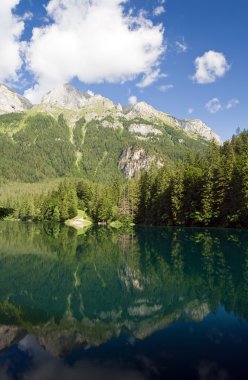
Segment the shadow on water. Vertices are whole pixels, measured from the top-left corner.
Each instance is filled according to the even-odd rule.
[[[25,379],[31,380],[46,379],[146,379],[155,378],[178,379],[185,378],[206,380],[215,379],[248,379],[245,355],[248,351],[248,232],[222,229],[138,228],[128,232],[117,231],[106,228],[92,228],[80,236],[72,229],[59,225],[51,226],[26,223],[0,222],[0,350],[0,380]]]

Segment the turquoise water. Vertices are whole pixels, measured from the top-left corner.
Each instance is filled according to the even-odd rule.
[[[208,380],[247,379],[248,329],[248,232],[244,231],[220,229],[160,228],[137,228],[131,231],[116,231],[105,227],[91,228],[79,236],[72,228],[9,222],[0,222],[0,380],[47,380],[60,379],[64,380],[93,379],[191,379]]]

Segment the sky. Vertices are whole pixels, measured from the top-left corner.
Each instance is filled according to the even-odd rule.
[[[39,102],[45,93],[60,84],[70,82],[84,92],[89,91],[100,94],[124,105],[144,101],[162,111],[183,119],[201,119],[225,140],[231,137],[237,130],[247,128],[248,84],[248,4],[247,0],[107,0],[0,0],[0,82],[8,84],[35,104]]]

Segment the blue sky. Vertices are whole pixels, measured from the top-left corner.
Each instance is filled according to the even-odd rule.
[[[248,2],[244,0],[166,0],[131,0],[123,2],[116,0],[94,0],[94,10],[89,4],[88,0],[51,0],[47,1],[23,0],[5,0],[0,7],[0,22],[6,19],[6,26],[1,30],[0,47],[10,54],[0,66],[0,81],[9,83],[32,100],[37,101],[43,93],[60,82],[70,81],[83,91],[89,90],[107,97],[117,103],[126,104],[137,101],[146,101],[158,109],[181,118],[200,118],[224,139],[230,138],[237,128],[247,128],[248,80],[247,72],[248,54],[247,46],[248,38]]]

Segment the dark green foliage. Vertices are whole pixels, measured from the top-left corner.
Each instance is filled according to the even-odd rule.
[[[75,147],[70,141],[70,137],[69,128],[65,122],[63,116],[59,116],[58,120],[50,116],[43,114],[37,114],[36,116],[28,117],[25,122],[25,128],[22,128],[11,136],[7,134],[0,134],[0,149],[1,153],[0,166],[0,172],[2,177],[13,181],[17,180],[34,182],[44,178],[64,176],[75,172]]]
[[[180,165],[172,172],[167,171],[167,181],[163,183],[163,176],[164,168],[155,175],[151,172],[142,175],[140,179],[140,195],[139,206],[136,218],[137,223],[145,223],[175,225],[216,226],[233,226],[248,227],[248,161],[247,157],[248,149],[248,131],[243,131],[240,135],[233,137],[232,142],[227,142],[222,146],[218,146],[212,142],[209,146],[206,155],[200,159],[196,155],[195,159],[189,157],[187,161]],[[156,188],[155,192],[150,190]],[[157,208],[158,212],[154,213]]]
[[[18,128],[18,127],[24,116],[22,113],[8,113],[10,114],[6,114],[0,115],[0,129],[6,129],[10,131],[14,129],[14,128]]]
[[[90,159],[90,149],[87,150],[87,143],[83,145],[82,154],[89,157],[81,163],[88,162],[83,167],[90,177],[97,179],[106,177],[103,183],[86,179],[62,182],[56,190],[51,191],[47,194],[24,194],[18,197],[11,196],[2,201],[2,207],[14,209],[13,217],[25,220],[45,220],[53,222],[63,221],[77,215],[77,208],[83,210],[97,223],[108,223],[114,221],[121,221],[125,224],[129,223],[183,226],[207,226],[248,227],[248,132],[244,131],[222,146],[217,146],[213,141],[209,146],[205,155],[191,154],[182,162],[175,165],[168,164],[159,170],[155,167],[141,174],[139,178],[127,181],[122,180],[114,163],[112,154],[118,154],[118,137],[121,141],[123,132],[106,129],[105,140],[101,134],[103,129],[94,122],[89,128],[88,134],[92,134],[90,141],[101,141],[100,147],[96,148],[95,155],[98,164],[99,176],[94,169],[94,165]],[[68,137],[68,131],[62,115],[58,120],[57,128],[64,128],[64,137]],[[110,150],[111,139],[112,133],[116,133],[117,145]],[[53,119],[49,118],[44,129],[55,123]],[[102,149],[106,149],[106,155],[99,160]],[[25,148],[25,134],[21,133],[23,147]],[[30,134],[26,138],[32,140],[35,135]],[[116,172],[116,176],[111,176],[112,171]],[[16,138],[20,138],[19,131]]]
[[[84,142],[82,149],[82,156],[80,164],[80,171],[83,176],[91,180],[91,181],[108,182],[114,177],[124,177],[118,168],[118,164],[123,147],[127,144],[132,144],[133,140],[131,135],[126,132],[121,130],[116,130],[109,128],[104,128],[96,121],[91,121],[87,126]]]
[[[10,198],[5,201],[6,205],[12,205],[13,211],[9,212],[15,219],[19,219],[25,221],[39,221],[60,222],[73,217],[77,216],[78,203],[77,192],[76,194],[75,184],[66,180],[61,182],[57,190],[54,190],[46,194],[35,195],[33,196],[25,194],[16,198]],[[7,214],[2,216],[7,217]]]
[[[116,189],[116,181],[114,181],[112,185],[95,184],[87,181],[80,181],[77,186],[77,193],[79,200],[79,204],[81,208],[85,210],[88,215],[92,218],[94,222],[108,222],[118,218],[118,203],[119,197],[117,194],[118,191],[121,191],[121,189]]]
[[[86,130],[84,139],[84,143],[81,149],[82,155],[79,166],[80,172],[83,176],[92,181],[96,181],[104,183],[109,183],[113,177],[123,178],[123,174],[119,170],[118,165],[122,153],[125,148],[132,147],[132,150],[137,149],[143,149],[147,155],[156,157],[164,162],[173,165],[177,162],[184,159],[192,150],[195,152],[203,152],[206,148],[206,143],[202,140],[196,140],[190,137],[182,130],[167,125],[154,124],[154,127],[163,131],[163,135],[158,137],[150,135],[148,140],[138,140],[137,136],[128,132],[128,128],[132,123],[143,124],[148,124],[148,121],[138,118],[129,122],[125,119],[121,120],[124,126],[123,130],[119,129],[103,128],[99,121],[91,121],[86,126]],[[111,118],[107,121],[111,122]],[[184,142],[180,143],[181,139]]]
[[[9,215],[13,214],[14,210],[10,208],[4,208],[0,207],[0,220],[7,217],[7,216],[11,216]]]
[[[84,134],[84,130],[83,132],[86,122],[84,118],[80,118],[82,119],[78,120],[73,131],[73,141],[75,146],[78,151],[81,151],[83,140]]]
[[[156,122],[153,127],[162,131],[164,135],[158,136],[149,135],[148,140],[140,140],[141,135],[129,133],[128,129],[132,123],[143,124],[151,124],[146,120],[139,117],[132,120],[120,119],[124,129],[104,128],[101,122],[106,121],[111,124],[114,118],[109,114],[103,121],[93,120],[87,123],[83,116],[74,125],[69,128],[62,113],[57,117],[44,112],[28,113],[0,115],[0,149],[1,153],[0,166],[0,179],[12,181],[35,182],[45,179],[67,176],[82,176],[94,182],[109,183],[113,178],[120,178],[124,179],[124,175],[118,167],[121,155],[124,149],[130,147],[144,150],[147,156],[153,156],[165,163],[168,162],[173,165],[176,161],[183,160],[191,151],[200,152],[206,148],[206,142],[200,139],[195,139],[186,134],[182,129]]]
[[[64,221],[71,218],[75,217],[77,215],[78,201],[76,192],[74,184],[67,181],[63,181],[59,186],[58,190],[53,192],[46,197],[42,203],[42,211],[43,219],[49,221],[53,222]]]

